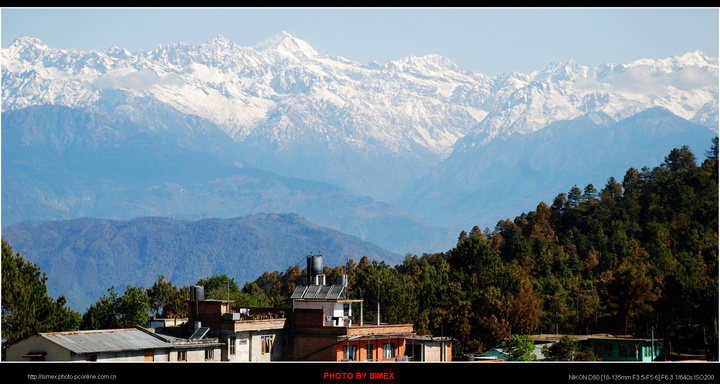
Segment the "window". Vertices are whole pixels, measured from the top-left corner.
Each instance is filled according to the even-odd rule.
[[[206,350],[205,351],[205,360],[214,360],[214,349],[208,349]]]
[[[345,345],[347,346],[343,346],[343,359],[347,361],[356,361],[357,359],[357,346],[355,345]]]
[[[230,337],[228,342],[229,346],[229,354],[231,355],[235,355],[236,353],[236,338],[234,337]]]
[[[148,351],[144,351],[144,361],[154,361],[154,355],[153,350],[146,350]]]
[[[261,354],[271,353],[272,351],[273,340],[273,336],[262,336],[261,339]]]
[[[372,344],[368,344],[367,346],[367,350],[366,359],[369,361],[373,361],[374,359],[374,345]]]
[[[86,355],[86,359],[84,360],[89,361],[97,361],[97,355]]]
[[[180,351],[176,352],[178,353],[177,357],[177,361],[187,361],[187,351]]]
[[[383,346],[383,359],[386,360],[394,359],[395,357],[395,350],[396,346],[395,343],[384,343]]]
[[[619,356],[625,358],[629,357],[630,356],[629,349],[627,344],[620,344],[619,347]]]
[[[603,348],[603,356],[608,357],[609,357],[612,355],[613,349],[613,344],[609,343],[604,343]]]

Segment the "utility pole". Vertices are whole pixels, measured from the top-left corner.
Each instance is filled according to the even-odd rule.
[[[655,354],[654,335],[654,327],[651,327],[651,360],[654,360],[655,358]]]
[[[380,325],[380,298],[379,300],[380,294],[380,284],[381,282],[378,278],[378,282],[377,301],[377,312],[376,325]]]

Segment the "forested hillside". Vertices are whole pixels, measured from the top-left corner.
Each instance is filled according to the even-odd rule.
[[[559,193],[551,204],[540,202],[536,210],[498,222],[494,229],[476,227],[460,234],[456,247],[444,253],[407,256],[402,264],[391,266],[364,258],[327,272],[349,274],[350,298],[364,299],[365,308],[375,308],[379,296],[382,322],[414,322],[417,332],[455,337],[460,341],[455,351],[480,352],[494,347],[511,334],[552,333],[588,334],[593,333],[626,334],[647,337],[651,334],[675,343],[677,348],[688,345],[713,346],[709,353],[717,353],[718,280],[718,147],[716,137],[702,162],[686,147],[673,149],[658,168],[627,169],[621,181],[611,176],[604,186],[576,186],[566,193]],[[284,273],[266,273],[255,281],[265,294],[280,302],[299,274],[297,268],[290,268]],[[374,311],[365,311],[365,321],[374,321]]]
[[[701,163],[687,147],[673,149],[656,168],[628,169],[620,181],[611,176],[603,187],[575,186],[569,192],[558,194],[551,204],[540,202],[536,209],[511,219],[499,220],[494,229],[475,227],[459,234],[457,245],[448,252],[406,256],[401,263],[391,264],[364,256],[358,260],[349,258],[345,264],[326,260],[325,273],[330,284],[335,283],[338,274],[348,274],[349,299],[364,299],[364,321],[372,324],[376,319],[375,309],[379,299],[381,322],[414,324],[417,333],[456,337],[455,353],[488,351],[513,334],[557,333],[564,334],[608,334],[663,338],[678,352],[686,348],[704,348],[709,358],[717,360],[718,282],[718,141],[716,137]],[[228,298],[243,306],[287,306],[291,291],[306,278],[301,264],[286,263],[287,270],[267,271],[241,288],[236,282],[236,272],[207,274],[195,284],[206,286],[207,298]],[[109,296],[103,296],[84,313],[82,327],[103,326],[98,317],[113,301],[133,301],[141,295],[145,304],[138,312],[164,314],[171,308],[180,315],[189,291],[186,286],[177,287],[160,275],[154,287],[128,287],[122,297],[108,284]],[[3,306],[8,276],[3,268]],[[66,299],[62,295],[57,301],[62,309]],[[171,302],[161,297],[175,297]]]
[[[127,286],[147,287],[162,275],[180,285],[191,285],[200,279],[225,273],[240,282],[252,281],[266,270],[280,270],[304,261],[304,257],[311,252],[325,253],[327,262],[333,264],[344,264],[348,258],[365,255],[394,264],[402,261],[402,256],[356,238],[325,227],[316,225],[295,214],[258,214],[230,219],[207,219],[192,221],[155,217],[146,217],[125,221],[86,218],[82,219],[19,223],[3,229],[3,239],[28,260],[34,262],[49,276],[48,293],[52,296],[65,295],[69,306],[77,310],[84,310],[112,286],[120,288]]]

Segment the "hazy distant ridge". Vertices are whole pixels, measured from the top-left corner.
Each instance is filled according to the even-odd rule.
[[[531,74],[507,73],[491,77],[464,70],[440,55],[411,56],[384,63],[359,63],[329,54],[318,53],[306,43],[283,32],[253,47],[242,47],[221,36],[199,45],[165,44],[152,51],[129,52],[117,46],[103,52],[53,49],[35,38],[23,37],[2,51],[3,121],[3,225],[23,220],[52,220],[87,216],[120,219],[143,216],[228,217],[264,212],[298,213],[312,222],[339,230],[400,253],[445,251],[459,230],[492,223],[528,209],[575,184],[603,182],[630,167],[654,166],[668,153],[667,145],[689,145],[699,154],[718,130],[718,60],[697,51],[674,57],[588,67],[575,62],[553,63]],[[622,144],[623,136],[607,136],[595,142],[577,142],[590,130],[622,123],[661,124],[671,120],[671,129],[642,128],[645,157],[614,155],[611,169],[601,153]],[[681,119],[654,120],[643,113],[658,108]],[[556,125],[571,125],[564,138],[548,136]],[[568,153],[592,146],[581,154],[583,162],[574,161]],[[532,145],[536,137],[544,137],[541,149]],[[488,171],[504,177],[491,179]]]
[[[22,37],[3,51],[3,112],[41,104],[63,105],[82,109],[94,106],[137,121],[147,115],[147,100],[211,122],[239,143],[246,154],[238,163],[298,177],[331,182],[357,193],[392,203],[399,202],[405,190],[455,150],[471,148],[492,139],[539,130],[553,122],[573,119],[590,112],[601,112],[618,121],[651,107],[662,107],[685,119],[713,128],[718,125],[718,60],[695,51],[678,57],[640,60],[629,64],[606,64],[591,68],[575,62],[553,63],[531,74],[509,73],[491,77],[459,68],[448,59],[437,55],[411,56],[384,63],[359,63],[336,56],[316,52],[307,43],[283,32],[251,47],[242,47],[221,36],[199,45],[164,44],[151,51],[128,52],[116,46],[103,53],[53,49],[35,38]],[[170,127],[150,125],[158,129],[174,129]]]
[[[49,277],[48,286],[50,296],[65,295],[70,305],[81,312],[103,296],[113,284],[121,293],[126,285],[150,287],[161,274],[178,286],[191,285],[201,279],[224,274],[234,279],[241,286],[247,281],[253,281],[266,271],[283,271],[299,263],[304,267],[305,255],[322,253],[325,264],[330,266],[343,265],[351,258],[357,262],[364,256],[393,265],[402,261],[402,257],[377,246],[327,228],[315,225],[296,215],[259,214],[251,216],[229,219],[209,219],[190,221],[151,217],[125,221],[93,219],[80,219],[44,222],[23,222],[3,229],[3,238],[26,259],[37,263]]]

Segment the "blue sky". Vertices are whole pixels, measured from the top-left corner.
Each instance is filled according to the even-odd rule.
[[[384,62],[412,55],[438,54],[449,58],[463,69],[477,71],[490,76],[513,71],[528,73],[545,67],[552,62],[574,60],[582,65],[593,66],[604,63],[624,64],[642,58],[662,58],[700,50],[713,57],[718,57],[718,8],[369,8],[90,8],[2,8],[2,47],[6,47],[20,35],[38,38],[53,48],[103,51],[115,45],[133,52],[153,49],[162,44],[183,42],[195,46],[221,35],[242,46],[252,46],[283,31],[309,43],[316,51],[330,53],[363,63],[373,61]]]

